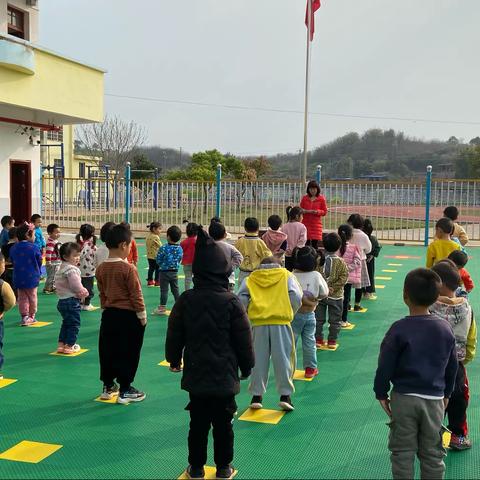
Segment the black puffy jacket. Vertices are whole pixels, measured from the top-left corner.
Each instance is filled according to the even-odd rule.
[[[169,318],[165,349],[167,361],[172,365],[178,366],[183,358],[183,366],[182,389],[199,396],[225,396],[234,395],[240,392],[239,375],[239,368],[243,376],[248,376],[254,365],[254,358],[251,327],[244,308],[237,297],[222,286],[212,285],[199,286],[198,281],[194,288],[183,293],[174,306]]]

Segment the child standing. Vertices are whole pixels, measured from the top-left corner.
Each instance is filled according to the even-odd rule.
[[[260,264],[263,259],[272,255],[271,251],[267,247],[263,241],[259,237],[259,223],[257,219],[253,217],[249,217],[244,221],[245,236],[239,238],[235,244],[236,249],[243,255],[243,260],[239,268],[238,285],[241,286],[244,279],[248,277]]]
[[[241,264],[243,260],[242,254],[238,251],[236,247],[227,242],[227,233],[225,227],[222,223],[218,222],[212,222],[209,227],[209,234],[219,245],[224,251],[228,259],[231,261],[232,271],[229,278],[229,290],[234,292],[235,286],[235,271]]]
[[[337,253],[343,244],[340,236],[336,233],[325,234],[323,242],[325,250],[325,257],[321,272],[327,283],[328,289],[328,296],[320,301],[316,310],[316,345],[318,348],[324,346],[325,342],[323,332],[323,327],[327,320],[327,312],[328,310],[329,333],[326,345],[333,350],[336,346],[338,337],[341,327],[348,326],[348,321],[344,323],[342,319],[343,311],[344,288],[348,280],[349,272],[345,262]]]
[[[1,218],[1,222],[2,230],[0,234],[0,248],[7,244],[9,240],[9,230],[14,227],[14,220],[12,216],[6,215]]]
[[[445,471],[444,458],[446,454],[441,442],[440,433],[446,405],[453,390],[457,365],[455,353],[455,339],[448,324],[434,315],[430,315],[429,308],[438,298],[441,283],[438,275],[430,270],[421,268],[411,271],[405,278],[403,294],[404,301],[409,309],[410,315],[394,323],[387,332],[381,345],[374,385],[375,396],[390,419],[390,435],[388,447],[391,452],[392,475],[394,479],[413,479],[415,455],[420,459],[421,479],[442,479]],[[390,383],[393,383],[393,391],[389,400]]]
[[[458,208],[454,206],[449,206],[445,208],[443,213],[445,217],[450,219],[453,223],[453,230],[451,236],[457,239],[463,248],[468,243],[469,239],[467,234],[464,228],[456,222],[458,218],[459,214]]]
[[[40,250],[42,257],[41,278],[46,278],[45,258],[46,248],[46,244],[41,227],[42,225],[42,217],[38,214],[33,214],[30,221],[34,225],[35,231],[35,235],[34,242]]]
[[[430,308],[430,312],[449,323],[454,333],[456,345],[456,353],[458,361],[458,368],[453,392],[446,410],[449,422],[448,429],[452,432],[450,444],[450,449],[461,450],[471,448],[472,443],[468,437],[468,429],[466,413],[469,401],[469,387],[467,373],[465,367],[475,356],[477,335],[475,319],[467,298],[454,296],[460,284],[460,276],[454,263],[449,260],[442,260],[431,268],[438,275],[442,282],[438,299]]]
[[[433,242],[427,247],[426,263],[426,267],[430,268],[441,260],[445,259],[454,251],[461,249],[460,245],[449,238],[454,228],[454,223],[448,218],[444,217],[437,221],[435,228],[435,237]]]
[[[344,293],[342,317],[342,327],[347,327],[351,324],[348,321],[348,312],[350,309],[351,291],[353,287],[355,290],[355,304],[360,304],[362,293],[361,288],[361,270],[362,266],[361,255],[358,247],[350,242],[353,236],[353,230],[351,226],[347,224],[339,226],[338,233],[341,240],[341,244],[339,252],[341,257],[346,263],[348,271],[348,279],[344,289]]]
[[[461,279],[462,284],[457,291],[457,296],[463,296],[471,292],[474,288],[474,283],[469,273],[465,267],[468,262],[468,255],[460,250],[456,250],[451,253],[448,257],[449,260],[453,261],[457,268]]]
[[[302,305],[295,315],[291,325],[294,334],[296,347],[298,339],[301,335],[302,340],[303,358],[303,366],[305,373],[305,378],[313,378],[318,374],[316,352],[316,342],[315,337],[316,327],[315,310],[319,301],[328,295],[328,286],[320,273],[316,270],[318,258],[318,253],[313,247],[307,246],[299,249],[294,253],[295,263],[294,274],[303,291]]]
[[[80,226],[80,231],[76,238],[77,243],[81,246],[80,262],[79,265],[81,273],[82,285],[88,290],[89,294],[83,301],[82,310],[87,311],[92,311],[96,308],[91,305],[91,301],[94,296],[94,284],[96,268],[95,267],[96,239],[95,228],[89,224],[84,224]]]
[[[293,271],[294,265],[294,259],[292,253],[295,248],[301,248],[305,246],[307,241],[307,227],[302,223],[303,215],[303,210],[299,207],[293,207],[289,206],[286,210],[288,221],[282,228],[283,233],[287,234],[287,246],[285,254],[285,268],[290,271]]]
[[[240,300],[246,309],[252,326],[255,357],[255,366],[252,373],[249,391],[253,396],[251,400],[250,408],[255,409],[263,408],[262,403],[268,382],[270,362],[270,357],[273,363],[277,389],[280,396],[279,406],[286,411],[295,410],[290,396],[294,393],[293,378],[296,363],[294,339],[291,323],[302,302],[303,292],[298,282],[292,273],[281,267],[275,257],[268,257],[262,261],[258,269],[251,273],[241,285],[238,294]]]
[[[165,315],[168,298],[168,292],[170,288],[176,302],[179,296],[178,279],[178,271],[183,255],[183,251],[179,244],[181,237],[181,229],[177,226],[171,226],[167,231],[167,244],[160,247],[157,257],[157,262],[160,272],[160,288],[161,292],[160,299],[160,305],[153,313],[156,315]]]
[[[4,379],[3,378],[2,370],[4,362],[3,348],[4,328],[3,317],[5,313],[15,306],[16,300],[15,295],[11,287],[8,283],[1,279],[0,280],[0,380]],[[0,276],[4,275],[3,274],[4,264],[4,259],[0,253]]]
[[[101,305],[103,310],[99,335],[100,378],[103,383],[102,399],[107,400],[112,399],[118,392],[117,403],[125,404],[143,401],[146,395],[132,386],[138,366],[147,320],[144,301],[137,269],[126,261],[129,251],[132,234],[127,226],[121,224],[113,227],[107,232],[106,245],[109,250],[109,257],[98,268],[96,273]],[[115,380],[119,382],[120,388],[116,385]]]
[[[10,257],[14,266],[14,285],[18,293],[18,305],[21,318],[21,326],[27,326],[36,322],[35,315],[37,311],[37,290],[40,279],[42,263],[42,255],[38,247],[34,242],[35,238],[35,228],[33,224],[25,223],[17,228],[17,233],[18,243],[14,244],[10,251]]]
[[[268,219],[269,230],[261,237],[268,249],[272,252],[274,256],[282,260],[284,259],[285,252],[287,248],[287,234],[280,230],[280,228],[282,225],[282,220],[280,216],[276,215],[271,215]]]
[[[148,227],[150,231],[149,232],[146,237],[146,245],[148,265],[149,265],[147,279],[147,285],[150,287],[156,286],[160,286],[159,275],[159,267],[156,260],[159,249],[162,245],[160,237],[161,229],[161,224],[155,221],[150,223]]]
[[[129,253],[127,257],[127,262],[135,266],[136,267],[138,263],[139,256],[138,255],[138,250],[136,242],[132,233],[132,237],[130,245],[130,249]],[[125,222],[120,222],[123,224],[128,228],[131,229],[131,227],[129,223]]]
[[[187,238],[180,243],[183,253],[182,264],[185,278],[184,281],[184,287],[185,291],[191,289],[192,275],[192,265],[194,260],[195,252],[195,247],[199,226],[195,223],[187,223],[186,230]]]
[[[1,278],[6,282],[14,289],[13,276],[13,263],[10,256],[10,251],[14,244],[17,243],[17,227],[12,227],[8,232],[9,239],[8,243],[1,247],[1,252],[4,258],[5,264],[5,270]]]
[[[358,214],[352,214],[347,221],[353,228],[353,233],[351,243],[357,246],[360,252],[361,264],[361,270],[360,287],[355,287],[355,300],[354,311],[359,312],[365,309],[361,306],[361,301],[364,289],[371,286],[370,282],[367,264],[367,255],[372,251],[372,245],[368,236],[363,232],[364,222],[364,218]]]
[[[59,257],[61,260],[61,264],[55,275],[56,292],[59,299],[57,309],[62,317],[62,323],[59,335],[58,342],[57,352],[64,354],[71,354],[80,350],[80,345],[76,344],[80,325],[81,300],[87,297],[89,294],[88,290],[82,285],[80,270],[77,265],[79,264],[81,248],[77,243],[71,242],[67,242],[60,247],[59,252]]]
[[[375,294],[376,293],[375,284],[375,259],[378,258],[381,248],[382,248],[378,241],[377,237],[372,234],[374,229],[371,220],[367,218],[364,222],[363,232],[367,235],[371,243],[371,251],[367,255],[366,260],[370,286],[366,287],[364,295],[366,299],[374,300],[377,298]]]
[[[60,227],[56,224],[50,224],[47,228],[48,237],[46,245],[46,252],[45,256],[46,262],[46,270],[47,276],[44,288],[42,293],[50,294],[55,292],[55,274],[60,266],[61,260],[59,254],[59,249],[60,245],[59,241],[60,233]]]
[[[103,244],[97,247],[95,253],[95,268],[96,268],[107,259],[109,255],[109,251],[105,244],[106,240],[106,234],[110,231],[112,227],[116,225],[114,222],[107,222],[100,228],[100,238]]]
[[[207,460],[208,432],[213,425],[214,457],[217,469],[215,478],[230,478],[235,470],[232,465],[234,450],[233,418],[237,408],[235,397],[240,391],[239,370],[243,379],[248,378],[254,365],[254,358],[250,325],[244,309],[235,295],[228,291],[229,277],[233,267],[226,256],[221,241],[215,242],[200,228],[196,244],[196,253],[193,265],[193,289],[183,293],[173,308],[169,318],[165,350],[167,359],[173,371],[177,371],[184,357],[182,388],[189,392],[190,401],[187,407],[191,417],[188,444],[189,453],[187,473],[190,478],[204,478],[204,466]]]

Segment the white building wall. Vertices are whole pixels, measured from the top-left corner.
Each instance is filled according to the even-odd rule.
[[[39,24],[39,10],[38,5],[33,7],[32,6],[28,6],[26,0],[0,0],[0,33],[6,34],[8,30],[7,15],[7,5],[10,5],[23,11],[27,14],[25,27],[26,27],[27,38],[24,39],[34,43],[38,42],[39,30],[38,26]]]
[[[40,212],[40,194],[41,190],[40,181],[40,147],[30,145],[27,135],[20,135],[20,133],[16,133],[17,126],[12,124],[0,123],[0,217],[4,215],[10,214],[10,160],[30,161],[31,165],[32,214]]]

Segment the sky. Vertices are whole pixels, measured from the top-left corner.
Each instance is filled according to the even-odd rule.
[[[303,147],[303,113],[235,109],[113,97],[112,95],[302,112],[304,107],[306,31],[304,21],[306,0],[74,0],[40,0],[40,44],[66,55],[107,70],[105,81],[105,112],[144,126],[148,134],[147,144],[183,149],[190,152],[214,148],[239,155],[268,154],[297,151]],[[371,128],[396,129],[418,138],[447,140],[452,135],[467,141],[480,134],[480,65],[478,61],[480,0],[322,0],[322,6],[316,15],[316,34],[312,44],[310,102],[309,129],[309,150],[351,131],[363,132]],[[390,117],[447,121],[451,123],[394,120]],[[357,116],[389,118],[361,118]]]

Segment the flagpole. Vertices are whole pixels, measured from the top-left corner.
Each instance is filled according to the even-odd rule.
[[[304,139],[303,158],[302,179],[304,183],[306,183],[307,175],[307,165],[308,143],[308,121],[309,99],[310,68],[310,37],[311,27],[312,17],[311,19],[312,11],[312,0],[308,0],[307,7],[307,16],[308,20],[307,31],[306,62],[305,89],[304,123]]]

